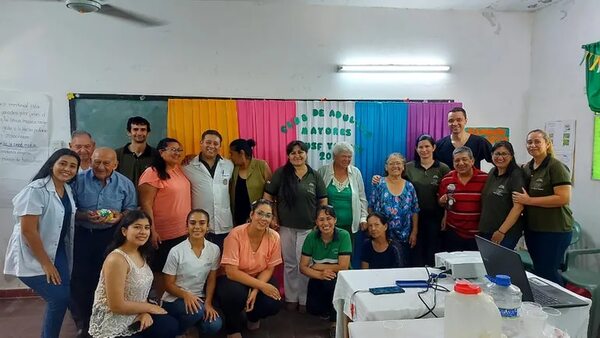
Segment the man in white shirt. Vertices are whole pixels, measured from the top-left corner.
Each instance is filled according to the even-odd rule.
[[[230,205],[229,186],[229,182],[232,176],[234,165],[230,160],[224,158],[219,155],[222,139],[221,134],[215,130],[206,130],[202,135],[200,144],[201,148],[199,155],[193,158],[189,164],[183,167],[183,172],[190,181],[192,189],[192,208],[197,208],[206,210],[210,216],[209,232],[206,237],[210,241],[218,245],[221,250],[225,238],[233,226],[232,214]]]

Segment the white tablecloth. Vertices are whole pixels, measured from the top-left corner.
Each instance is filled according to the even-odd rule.
[[[385,321],[376,321],[354,322],[348,324],[350,338],[363,338],[367,337],[388,338],[396,337],[400,338],[404,337],[417,338],[444,338],[444,318],[426,318],[428,319],[406,320],[393,320],[401,326],[396,335],[390,335],[384,327]],[[508,338],[527,338],[522,329],[517,335]],[[556,330],[558,334],[553,337],[568,337],[568,335],[562,334],[562,331]],[[553,332],[554,328],[548,327],[548,332]]]
[[[395,280],[427,279],[427,274],[424,268],[404,268],[402,269],[356,270],[339,271],[333,299],[333,304],[337,312],[337,321],[336,338],[343,338],[343,331],[344,315],[356,322],[365,321],[375,321],[405,319],[413,319],[427,312],[427,310],[416,294],[423,289],[405,288],[406,292],[402,294],[379,295],[375,296],[368,292],[368,288],[395,285]],[[560,309],[563,314],[560,318],[561,324],[557,326],[566,331],[572,338],[586,338],[590,305],[582,307]],[[438,291],[436,297],[436,305],[434,313],[442,318],[444,312],[444,301],[446,293]],[[452,290],[455,281],[449,277],[444,279],[440,279],[438,283]],[[434,292],[431,290],[421,296],[429,306],[433,305]],[[578,296],[580,298],[586,300],[591,304],[591,300]],[[434,269],[428,269],[432,272],[438,272]],[[549,284],[557,285],[548,281]]]

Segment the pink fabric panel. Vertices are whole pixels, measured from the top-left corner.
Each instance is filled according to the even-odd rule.
[[[422,134],[430,134],[436,141],[449,134],[449,130],[447,126],[447,112],[455,107],[462,107],[462,103],[458,102],[441,103],[411,102],[408,108],[408,121],[407,144],[407,160],[414,160],[414,151],[416,144],[416,139]]]
[[[266,160],[273,172],[285,163],[288,157],[285,153],[285,146],[290,142],[297,139],[296,130],[294,119],[296,116],[296,105],[295,101],[276,100],[237,100],[237,104],[239,131],[240,138],[249,139],[251,138],[255,140],[257,145],[254,149],[254,157],[260,159]],[[282,126],[286,126],[286,133],[282,132]]]

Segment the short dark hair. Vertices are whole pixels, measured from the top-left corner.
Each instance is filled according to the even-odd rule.
[[[214,135],[218,137],[220,142],[222,142],[222,135],[216,130],[210,129],[203,132],[201,137],[201,141],[204,140],[207,135]]]
[[[38,179],[47,177],[52,175],[52,169],[55,163],[63,156],[70,156],[74,157],[77,161],[77,170],[79,170],[80,162],[80,158],[78,154],[72,150],[67,148],[61,148],[63,149],[56,150],[46,161],[42,166],[38,172],[33,178],[32,181],[34,181]],[[67,182],[70,183],[76,179],[77,175]]]
[[[253,156],[253,149],[252,149],[256,144],[256,142],[252,139],[244,140],[246,139],[237,139],[233,141],[232,141],[229,146],[231,151],[232,150],[240,153],[242,150],[247,158],[252,158]]]
[[[205,210],[204,209],[196,208],[197,209],[192,209],[188,214],[186,218],[186,223],[187,223],[192,215],[198,213],[205,215],[208,224],[210,221],[210,217],[209,213]]]
[[[131,126],[132,124],[141,125],[146,125],[147,127],[147,131],[149,132],[151,131],[150,122],[146,119],[144,117],[138,116],[132,116],[134,117],[130,117],[127,122],[127,127],[126,127],[128,132],[131,132]]]
[[[335,209],[330,205],[319,205],[316,210],[315,218],[319,218],[318,217],[321,211],[325,212],[325,214],[337,219]]]
[[[430,135],[428,134],[421,134],[416,140],[414,154],[414,158],[415,160],[419,160],[420,158],[417,150],[418,146],[418,144],[422,141],[427,141],[433,146],[431,147],[435,147],[436,143],[435,139]]]
[[[458,112],[462,112],[464,116],[465,120],[467,118],[467,114],[464,108],[460,107],[455,107],[451,109],[448,113]]]

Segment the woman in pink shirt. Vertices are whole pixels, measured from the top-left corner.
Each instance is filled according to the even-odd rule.
[[[155,283],[156,297],[160,298],[164,290],[162,275],[162,271],[170,249],[187,238],[187,215],[191,209],[191,190],[190,183],[182,171],[180,165],[183,148],[177,140],[172,138],[165,138],[158,142],[157,149],[160,156],[155,157],[151,166],[144,171],[139,180],[138,192],[141,209],[149,215],[152,221],[151,238],[152,246],[157,250],[152,258],[150,266],[155,274]]]
[[[226,275],[219,277],[217,284],[217,296],[224,314],[225,324],[228,338],[241,338],[241,333],[243,321],[243,311],[245,311],[248,321],[248,330],[258,330],[261,319],[274,315],[279,312],[281,305],[281,296],[275,281],[272,277],[275,266],[282,263],[279,233],[269,228],[273,215],[273,207],[271,201],[260,199],[252,204],[250,215],[250,222],[233,228],[225,240],[221,263],[225,270]]]

